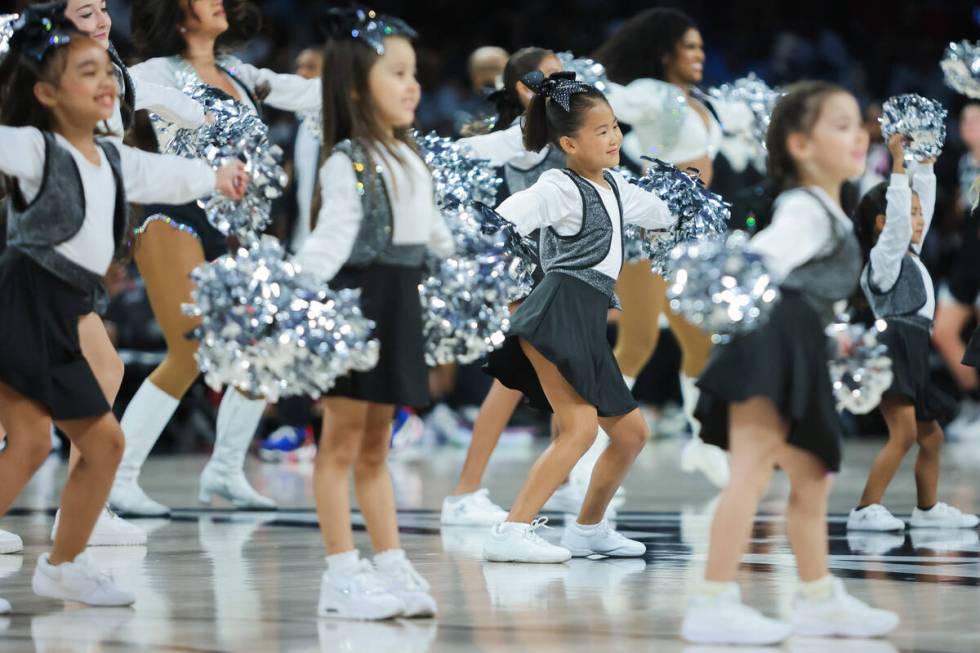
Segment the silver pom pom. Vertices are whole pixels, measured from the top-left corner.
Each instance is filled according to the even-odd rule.
[[[9,42],[14,33],[14,26],[20,15],[15,13],[13,14],[4,14],[0,15],[0,60],[2,60],[9,50]]]
[[[889,98],[883,105],[883,116],[879,118],[883,136],[886,143],[893,134],[901,134],[909,138],[910,142],[905,149],[906,158],[921,161],[941,155],[946,135],[945,119],[948,113],[939,102],[914,94],[906,94]]]
[[[781,295],[773,282],[761,258],[748,250],[749,238],[744,232],[736,231],[724,238],[680,244],[671,252],[671,272],[668,278],[667,294],[671,309],[681,314],[693,324],[712,334],[712,341],[716,343],[726,342],[734,336],[752,331],[766,322],[773,307]]]
[[[673,215],[677,217],[677,225],[670,232],[647,231],[641,242],[656,274],[668,273],[673,259],[671,253],[674,247],[682,243],[695,243],[720,237],[727,232],[730,215],[730,205],[718,195],[708,190],[698,178],[660,160],[643,157],[650,163],[645,175],[635,182],[638,186],[660,197],[667,205]]]
[[[185,94],[201,104],[210,120],[196,130],[179,128],[156,114],[151,114],[151,120],[156,131],[161,151],[189,158],[208,160],[213,166],[219,166],[232,157],[244,160],[252,179],[241,202],[234,202],[218,194],[199,202],[212,225],[224,234],[237,236],[245,243],[254,243],[269,224],[272,200],[281,196],[288,184],[288,178],[279,162],[282,157],[282,150],[269,141],[268,128],[254,112],[222,91],[197,81],[190,81],[184,89]]]
[[[331,388],[337,379],[354,370],[367,371],[377,364],[380,343],[370,337],[375,324],[360,313],[358,290],[331,291],[301,273],[298,267],[288,261],[281,245],[275,239],[265,238],[250,250],[240,249],[235,256],[227,255],[197,268],[192,275],[197,287],[192,292],[193,303],[184,306],[185,314],[202,318],[202,324],[193,332],[200,345],[196,357],[207,383],[215,389],[227,385],[274,402],[281,396],[300,395],[317,397]]]
[[[752,72],[746,77],[709,89],[708,95],[722,105],[731,105],[740,106],[747,111],[750,118],[748,122],[736,129],[734,135],[750,144],[758,161],[767,158],[766,137],[772,113],[777,102],[784,92],[770,87]],[[729,121],[722,121],[727,133],[730,129]]]
[[[980,99],[980,41],[972,43],[966,40],[959,42],[951,42],[945,51],[940,65],[944,73],[947,85],[960,93],[975,99]]]
[[[586,57],[578,58],[571,52],[565,51],[556,55],[561,63],[563,70],[576,73],[576,80],[592,85],[602,92],[608,91],[608,80],[605,68],[602,64]]]
[[[842,322],[829,325],[825,331],[830,339],[830,353],[828,368],[838,411],[846,410],[854,414],[865,414],[876,408],[880,403],[883,393],[889,389],[893,381],[892,363],[887,354],[887,346],[877,340],[887,326],[884,320],[878,320],[872,327]]]
[[[415,133],[416,140],[425,161],[432,173],[435,186],[437,201],[441,207],[453,207],[459,203],[477,201],[491,205],[495,203],[497,192],[502,180],[487,160],[476,157],[471,149],[448,138],[441,137],[434,132],[423,135]]]

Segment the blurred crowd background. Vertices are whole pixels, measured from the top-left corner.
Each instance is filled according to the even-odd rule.
[[[937,324],[938,352],[949,352],[949,342],[974,326],[980,288],[980,246],[975,245],[978,225],[970,221],[968,189],[980,171],[980,102],[970,103],[945,86],[938,63],[948,42],[980,37],[980,3],[957,0],[774,2],[767,0],[644,2],[629,0],[378,1],[374,6],[380,11],[402,17],[418,30],[419,77],[424,93],[418,116],[418,129],[457,137],[464,124],[492,113],[486,98],[509,53],[530,44],[587,57],[627,18],[654,5],[675,6],[695,18],[706,45],[705,89],[753,72],[774,87],[807,77],[834,81],[852,90],[861,102],[872,138],[866,178],[857,182],[863,190],[886,177],[890,163],[876,123],[882,101],[898,93],[918,93],[941,101],[949,111],[948,144],[937,165],[939,188],[934,225],[922,255],[936,282],[941,300]],[[308,76],[319,75],[316,49],[323,43],[316,18],[328,4],[322,0],[260,0],[263,29],[236,54],[245,61],[282,72],[295,71]],[[450,443],[465,445],[473,415],[489,383],[477,365],[433,372],[434,407],[418,407],[400,412],[401,441],[395,445]],[[115,409],[124,410],[127,397],[157,362],[164,346],[135,270],[117,269],[109,280],[114,299],[109,317],[116,342],[127,363],[126,385]],[[636,387],[659,436],[679,435],[687,427],[676,407],[678,350],[666,330],[656,354]],[[210,446],[216,395],[199,382],[159,445],[164,449],[190,451]],[[973,426],[980,438],[980,404],[976,404],[977,374],[949,363],[936,353],[935,378],[963,398],[961,426]],[[310,449],[315,419],[308,404],[282,411],[271,410],[260,438],[284,425],[302,435]],[[107,0],[113,22],[112,39],[125,59],[133,55],[128,26],[131,0]],[[269,112],[273,138],[286,151],[287,169],[292,169],[298,124],[292,115]],[[729,199],[743,187],[761,180],[761,174],[736,171],[714,187]],[[285,201],[276,206],[274,233],[288,239],[295,219],[296,202]],[[847,420],[853,435],[883,433],[880,423],[871,417]],[[541,416],[522,412],[514,421],[521,434],[543,432]],[[964,278],[962,259],[974,261],[977,280]],[[488,49],[474,62],[472,52],[487,45],[501,49],[496,58]],[[0,2],[4,14],[26,3]]]

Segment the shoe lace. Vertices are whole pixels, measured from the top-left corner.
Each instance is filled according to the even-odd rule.
[[[353,576],[355,583],[359,589],[368,594],[384,592],[385,588],[382,579],[370,561],[361,559]]]
[[[399,564],[391,572],[396,578],[405,588],[416,591],[429,591],[429,583],[422,577],[407,559]]]
[[[105,587],[114,584],[114,578],[112,574],[97,567],[89,557],[84,557],[80,560],[76,559],[76,563],[80,563],[79,566],[84,576],[96,582],[99,587]]]
[[[547,541],[537,534],[536,531],[540,529],[548,529],[548,517],[538,517],[531,522],[528,528],[524,533],[524,537],[537,544],[547,544]]]

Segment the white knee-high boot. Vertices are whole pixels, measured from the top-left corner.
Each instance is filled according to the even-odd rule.
[[[224,497],[237,508],[248,509],[276,509],[276,502],[261,495],[252,488],[244,474],[244,462],[250,444],[263,414],[266,404],[264,399],[251,399],[234,389],[229,388],[222,399],[217,416],[216,439],[211,458],[201,475],[199,499],[203,503],[210,503],[213,495]]]
[[[710,445],[703,442],[700,437],[700,422],[693,417],[700,395],[700,391],[696,384],[696,379],[681,373],[680,378],[684,412],[692,432],[692,437],[683,450],[681,456],[681,468],[686,472],[692,473],[696,471],[702,472],[710,482],[720,488],[726,487],[729,481],[729,466],[726,452],[714,445]]]
[[[125,436],[125,450],[110,494],[109,503],[118,512],[125,515],[146,516],[163,516],[169,514],[170,509],[148,497],[138,484],[138,478],[143,464],[179,405],[180,399],[171,396],[147,379],[142,384],[130,402],[121,420],[121,427]]]

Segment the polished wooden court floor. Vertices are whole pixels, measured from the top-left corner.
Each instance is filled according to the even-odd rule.
[[[195,505],[197,476],[205,461],[202,457],[153,457],[144,471],[144,486],[151,495],[178,508],[172,520],[143,520],[151,534],[148,547],[92,548],[93,556],[139,596],[134,609],[96,609],[39,599],[30,592],[30,579],[38,554],[45,552],[65,466],[53,457],[0,525],[24,536],[25,554],[0,556],[0,595],[13,602],[14,614],[0,618],[0,652],[197,651],[312,651],[418,653],[428,651],[631,652],[640,651],[699,653],[733,649],[687,646],[675,638],[684,605],[703,565],[714,492],[702,479],[677,470],[680,443],[666,440],[647,447],[627,481],[628,497],[617,527],[649,546],[644,560],[575,560],[563,565],[492,564],[480,561],[481,529],[439,529],[438,509],[462,462],[463,450],[449,448],[396,456],[391,468],[398,495],[403,543],[420,572],[430,580],[442,614],[437,619],[374,624],[321,620],[314,615],[324,554],[313,514],[309,465],[269,465],[250,460],[248,472],[262,491],[278,498],[284,508],[274,513],[237,513],[220,506],[204,510]],[[913,531],[900,534],[848,536],[843,523],[863,484],[863,473],[876,451],[876,442],[848,443],[845,466],[835,483],[830,530],[831,566],[856,596],[901,613],[903,625],[889,640],[860,641],[792,639],[780,648],[740,649],[802,653],[892,653],[899,651],[970,653],[980,652],[980,540],[976,531]],[[740,577],[746,601],[773,614],[787,608],[794,584],[794,568],[780,515],[787,491],[785,479],[778,476],[762,507]],[[940,498],[965,510],[980,511],[980,448],[949,446]],[[513,498],[536,450],[533,445],[500,450],[487,474],[491,497],[505,504]],[[886,503],[898,516],[910,513],[915,497],[910,457],[889,491]],[[562,516],[553,514],[548,539],[560,538]],[[367,551],[367,534],[358,530],[357,544]]]

